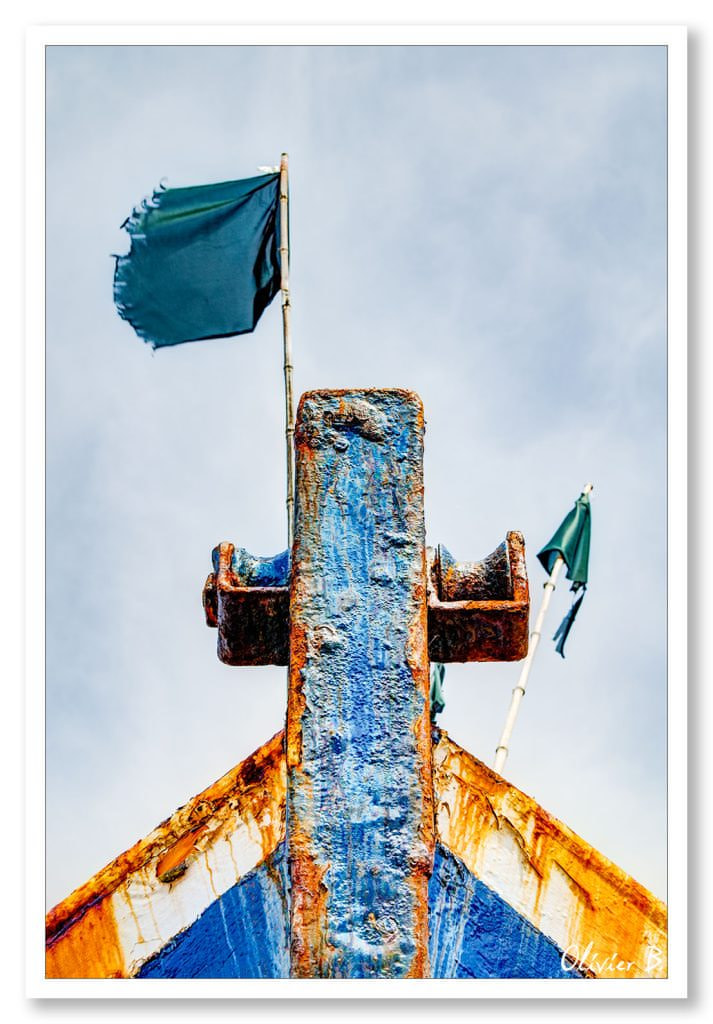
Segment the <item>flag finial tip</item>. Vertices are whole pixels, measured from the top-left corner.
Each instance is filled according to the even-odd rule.
[[[587,495],[588,494],[593,490],[594,485],[591,483],[587,483],[584,488],[583,490],[583,494]]]

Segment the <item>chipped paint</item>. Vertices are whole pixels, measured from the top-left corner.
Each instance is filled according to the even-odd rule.
[[[140,978],[284,978],[289,976],[289,962],[286,905],[287,873],[285,863],[285,845],[283,841],[267,859],[211,903],[189,927],[179,932],[153,956],[143,963],[136,976]]]
[[[429,892],[429,904],[431,928],[429,945],[433,978],[579,978],[583,975],[559,947],[480,880],[476,878],[460,860],[438,843]]]
[[[132,976],[176,935],[191,925],[203,911],[273,853],[285,834],[285,770],[282,732],[277,734],[261,748],[196,797],[49,912],[47,916],[47,977],[91,977]]]
[[[426,636],[426,576],[423,509],[423,409],[417,396],[407,391],[310,392],[301,399],[296,428],[297,489],[295,539],[290,604],[292,634],[287,729],[288,769],[288,846],[292,893],[292,973],[298,977],[427,977],[427,884],[432,864],[433,846]]]
[[[156,867],[156,875],[161,882],[167,883],[173,881],[182,875],[187,869],[189,857],[195,852],[198,841],[204,836],[208,827],[204,825],[183,837],[175,843],[159,861]]]
[[[579,964],[584,972],[596,977],[666,977],[666,906],[534,801],[455,744],[443,731],[434,749],[434,779],[438,841],[460,859],[471,873]]]

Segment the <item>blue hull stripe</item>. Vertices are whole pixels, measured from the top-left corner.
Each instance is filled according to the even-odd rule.
[[[564,968],[562,950],[481,881],[471,874],[463,862],[438,844],[429,889],[429,918],[430,928],[429,951],[432,978],[562,978],[583,977],[577,970]]]
[[[578,978],[583,975],[565,963],[561,949],[472,874],[459,859],[439,844],[429,887],[430,962],[432,978]],[[285,845],[283,841],[273,855],[208,907],[193,925],[178,935],[140,969],[139,978],[283,978],[289,976],[287,923]]]
[[[142,966],[136,977],[147,978],[279,978],[289,976],[287,921],[285,846],[283,841],[269,858],[228,890],[204,911],[194,924],[179,934]]]

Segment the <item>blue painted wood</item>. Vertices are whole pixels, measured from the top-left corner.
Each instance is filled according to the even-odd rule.
[[[262,587],[283,587],[289,585],[289,552],[286,550],[275,556],[254,556],[242,547],[235,547],[230,564],[241,586]],[[214,571],[219,572],[219,546],[212,551],[212,559]]]
[[[433,978],[581,978],[580,972],[563,968],[562,950],[471,873],[458,858],[438,844],[429,891],[429,954]],[[289,976],[287,921],[285,845],[284,841],[270,858],[212,904],[192,926],[171,940],[163,950],[144,964],[137,976],[143,978],[280,978]]]
[[[583,977],[578,971],[564,966],[562,950],[470,872],[460,859],[438,844],[429,889],[429,950],[432,978],[576,978]]]
[[[143,978],[280,978],[289,976],[287,892],[284,841],[263,864],[248,874],[207,908],[194,924],[171,940],[162,950],[143,965],[137,976]]]
[[[292,972],[297,977],[399,977],[427,975],[427,882],[433,854],[433,832],[428,689],[423,491],[423,409],[419,398],[409,391],[310,392],[302,398],[296,429],[297,501],[291,600],[290,693],[287,722],[289,858],[292,888]]]

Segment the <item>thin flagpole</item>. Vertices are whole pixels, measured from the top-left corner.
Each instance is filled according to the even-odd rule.
[[[523,663],[517,684],[513,691],[507,716],[496,752],[494,765],[495,771],[501,774],[509,751],[509,745],[510,739],[522,699],[525,693],[532,663],[540,640],[543,623],[556,584],[557,578],[564,563],[562,557],[558,555],[551,573],[544,587],[544,594],[533,631],[530,635],[528,653]]]
[[[530,635],[527,657],[523,663],[517,685],[513,690],[510,704],[500,740],[495,753],[494,769],[501,775],[508,755],[510,739],[523,697],[525,693],[532,663],[540,641],[543,624],[558,577],[564,562],[562,557],[558,556],[547,581],[544,586],[544,592],[541,606],[538,613],[534,629]],[[593,484],[587,484],[583,491],[584,495],[590,493],[593,488]]]
[[[289,208],[288,154],[283,152],[281,156],[279,197],[280,201],[280,230],[281,294],[283,333],[283,359],[285,398],[285,424],[287,487],[286,499],[288,546],[290,558],[293,540],[294,518],[294,422],[293,399],[293,375],[290,316],[291,311],[289,285]]]

